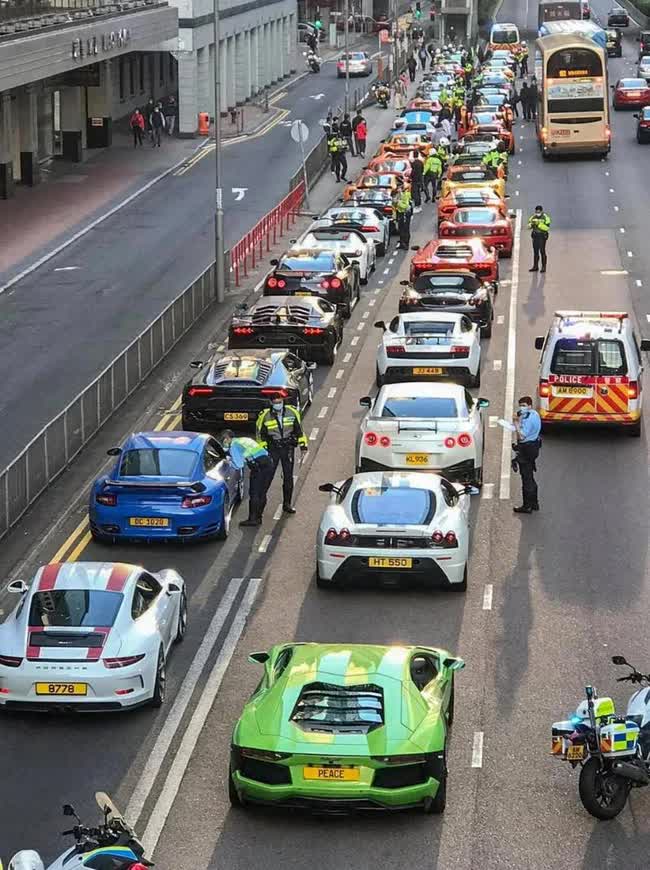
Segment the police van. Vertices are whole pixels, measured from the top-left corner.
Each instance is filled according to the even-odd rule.
[[[539,412],[544,425],[563,423],[607,424],[625,427],[629,434],[639,437],[641,430],[643,361],[640,352],[650,350],[650,340],[638,341],[630,316],[624,312],[571,311],[556,311],[548,335],[535,338],[535,348],[541,351],[538,394]]]

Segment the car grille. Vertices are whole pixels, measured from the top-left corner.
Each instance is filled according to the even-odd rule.
[[[429,548],[431,544],[431,539],[424,536],[408,536],[410,537],[397,536],[355,535],[355,546],[366,548],[404,549],[423,548]]]
[[[240,772],[244,777],[260,782],[271,785],[286,785],[291,784],[291,777],[289,768],[283,765],[265,761],[243,757],[241,761]]]
[[[428,775],[425,762],[416,764],[402,765],[392,767],[388,767],[377,770],[374,775],[373,786],[380,788],[397,789],[422,784],[428,780]]]

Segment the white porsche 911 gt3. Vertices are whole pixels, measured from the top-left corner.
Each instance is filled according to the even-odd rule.
[[[0,705],[6,708],[51,709],[54,705],[84,711],[128,708],[147,703],[157,707],[164,701],[166,682],[166,661],[173,642],[183,640],[187,624],[187,600],[184,580],[171,568],[152,573],[139,566],[121,563],[52,563],[39,568],[30,586],[19,580],[10,583],[7,590],[21,595],[20,601],[0,627]]]
[[[330,494],[330,503],[323,513],[317,534],[317,585],[321,588],[330,588],[347,581],[370,576],[385,584],[396,584],[402,579],[420,580],[429,585],[448,585],[463,592],[466,588],[469,539],[469,516],[470,495],[479,492],[472,487],[452,483],[433,472],[361,472],[343,482],[322,484],[319,489]]]

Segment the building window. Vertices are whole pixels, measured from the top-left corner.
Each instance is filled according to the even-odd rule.
[[[138,58],[139,76],[139,89],[142,94],[145,92],[144,69],[144,56],[140,54],[136,57]]]
[[[125,98],[125,85],[124,62],[124,58],[120,56],[119,63],[119,96],[122,102]]]
[[[170,82],[174,82],[175,78],[175,71],[174,67],[175,61],[173,56],[170,52],[169,57],[169,78]]]
[[[135,96],[135,69],[136,59],[133,55],[129,59],[129,78],[130,92],[130,96]]]
[[[159,59],[159,83],[162,87],[165,83],[164,66],[164,54],[160,52]]]

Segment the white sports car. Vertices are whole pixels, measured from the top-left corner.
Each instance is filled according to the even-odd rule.
[[[462,591],[466,590],[469,537],[468,517],[471,495],[479,490],[450,482],[436,474],[424,472],[393,472],[363,472],[336,484],[322,484],[319,489],[330,494],[330,503],[323,513],[317,535],[317,585],[321,588],[330,588],[349,579],[371,576],[383,583],[394,584],[405,578],[423,581],[428,585],[450,585]]]
[[[376,322],[375,326],[383,330],[382,340],[377,349],[376,380],[378,388],[388,382],[415,381],[445,378],[474,387],[480,386],[480,363],[481,357],[480,330],[466,315],[455,313],[433,312],[402,313],[392,319],[388,327],[383,320]]]
[[[298,240],[297,245],[301,250],[324,249],[346,256],[349,261],[358,263],[361,284],[367,284],[371,273],[376,269],[376,249],[373,241],[368,238],[360,231],[349,227],[342,228],[334,226],[328,226],[308,231]]]
[[[390,218],[376,208],[359,206],[348,201],[338,206],[332,207],[323,214],[310,226],[309,231],[325,227],[349,228],[358,230],[367,238],[374,242],[377,256],[384,256],[390,242]]]
[[[18,579],[6,588],[22,597],[0,628],[0,705],[9,708],[49,709],[56,706],[85,711],[128,708],[147,703],[157,708],[164,700],[166,681],[166,661],[173,643],[184,638],[187,622],[187,600],[184,580],[173,570],[167,568],[153,574],[138,566],[120,563],[81,562],[77,563],[52,563],[39,568],[30,587]]]
[[[484,429],[483,409],[489,406],[488,399],[474,399],[466,389],[460,385],[443,383],[404,383],[387,385],[381,388],[376,398],[363,397],[359,404],[369,409],[362,421],[357,439],[356,464],[358,472],[398,469],[433,471],[441,473],[447,478],[481,486],[483,481]]]

